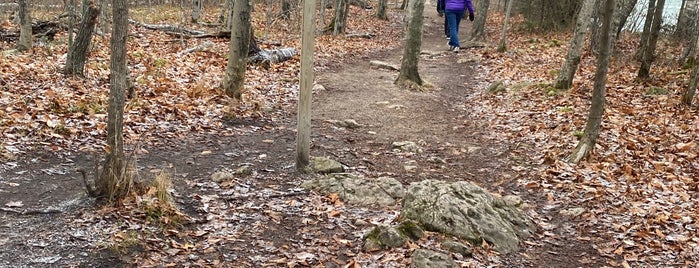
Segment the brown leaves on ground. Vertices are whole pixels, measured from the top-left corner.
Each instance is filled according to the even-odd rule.
[[[511,167],[521,172],[520,183],[531,191],[544,192],[550,209],[561,210],[571,207],[582,207],[587,210],[582,216],[579,236],[592,241],[600,253],[622,262],[609,261],[611,265],[638,266],[652,265],[691,266],[699,262],[699,195],[699,113],[681,104],[680,99],[689,82],[691,72],[678,72],[677,55],[681,55],[682,46],[664,39],[659,43],[658,54],[651,70],[652,76],[649,81],[636,81],[636,73],[640,64],[633,59],[639,34],[624,33],[615,47],[607,82],[607,99],[600,137],[590,160],[573,167],[562,160],[577,144],[576,133],[583,130],[587,116],[596,63],[595,56],[588,52],[584,54],[572,88],[569,92],[552,91],[549,87],[564,61],[570,33],[536,35],[515,31],[507,34],[509,51],[497,54],[494,47],[471,51],[484,57],[483,65],[477,71],[484,81],[497,80],[507,81],[508,91],[498,95],[483,94],[473,97],[484,104],[477,109],[479,117],[490,120],[493,140],[506,140],[517,144],[514,154],[532,157],[533,163]],[[668,94],[654,94],[650,87],[666,89]],[[503,17],[498,16],[492,21],[496,26]],[[491,37],[500,36],[491,30]]]

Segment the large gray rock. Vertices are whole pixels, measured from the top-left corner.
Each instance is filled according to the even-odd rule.
[[[413,252],[412,257],[412,267],[417,268],[455,268],[459,267],[456,263],[452,258],[445,254],[429,250],[422,249],[418,249]]]
[[[359,177],[351,174],[343,173],[336,173],[313,179],[302,184],[304,188],[318,191],[324,194],[337,193],[343,201],[354,204],[363,205],[378,205],[383,206],[396,204],[396,199],[404,197],[405,191],[401,183],[395,179],[387,177],[382,177],[374,179]]]
[[[505,203],[502,198],[494,196],[478,186],[468,182],[457,182],[451,183],[434,180],[427,180],[411,184],[403,200],[403,208],[401,216],[405,219],[413,219],[430,231],[436,231],[466,239],[475,245],[480,245],[482,240],[489,242],[499,251],[505,253],[517,250],[520,238],[524,239],[530,235],[533,229],[532,224],[518,209]]]

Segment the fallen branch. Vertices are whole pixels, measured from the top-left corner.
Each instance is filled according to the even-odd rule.
[[[359,33],[356,33],[352,34],[347,34],[346,33],[345,38],[362,38],[369,39],[375,37],[375,34],[371,33],[365,33],[363,34]]]
[[[199,45],[185,50],[180,52],[176,55],[181,56],[183,56],[182,55],[194,52],[202,51],[214,45],[213,44],[213,43],[209,41],[207,41],[202,44]]]
[[[6,208],[0,207],[0,211],[14,213],[22,215],[27,215],[48,214],[53,214],[62,213],[65,212],[61,210],[56,208],[33,209],[29,209],[19,210],[10,208]]]
[[[280,198],[297,196],[309,194],[309,192],[305,191],[298,191],[282,192],[276,191],[277,193],[267,195],[255,194],[248,194],[232,196],[222,198],[227,201],[241,200],[245,200],[253,198],[265,199]]]
[[[152,30],[156,30],[165,32],[168,34],[180,36],[185,37],[190,37],[207,34],[206,32],[195,30],[183,28],[182,27],[165,24],[149,24],[143,23],[130,19],[129,18],[129,23],[148,29]]]
[[[298,53],[295,48],[281,48],[283,49],[269,50],[262,50],[253,55],[248,57],[248,61],[253,62],[261,62],[265,64],[276,63],[284,61],[290,59]]]

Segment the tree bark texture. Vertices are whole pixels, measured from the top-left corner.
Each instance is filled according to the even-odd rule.
[[[349,0],[334,0],[336,1],[334,21],[333,22],[333,36],[344,34],[346,31],[346,23],[349,11]]]
[[[18,42],[16,46],[17,50],[22,51],[26,51],[32,48],[32,27],[31,12],[29,0],[19,0],[18,3],[19,7],[20,29],[20,37]]]
[[[197,23],[201,17],[202,7],[202,0],[193,0],[192,3],[192,7],[191,22],[193,23]]]
[[[99,13],[99,8],[95,5],[94,1],[90,1],[79,27],[77,36],[70,46],[64,70],[64,74],[69,75],[83,75],[85,63],[87,59],[88,51],[90,46],[92,35]]]
[[[315,23],[315,0],[305,0],[303,8],[302,29],[302,47],[300,77],[300,86],[299,101],[297,115],[297,139],[296,152],[297,150],[296,165],[297,171],[303,172],[310,163],[310,145],[311,123],[311,104],[313,81],[313,65],[314,45],[315,31],[314,27]]]
[[[666,0],[658,0],[653,17],[653,21],[650,34],[645,49],[642,54],[641,61],[641,65],[639,69],[637,77],[641,79],[645,79],[649,78],[650,74],[650,68],[653,61],[660,30],[662,25],[662,17],[665,1]]]
[[[113,15],[112,24],[112,33],[110,41],[110,48],[111,52],[110,63],[110,84],[107,129],[107,155],[102,172],[98,180],[97,189],[101,197],[106,199],[110,202],[121,198],[127,194],[131,189],[133,182],[131,177],[126,171],[127,165],[124,153],[123,123],[125,100],[125,95],[128,85],[128,73],[126,61],[126,44],[128,32],[128,13],[127,0],[112,0]]]
[[[567,160],[572,163],[577,163],[581,160],[588,157],[595,146],[599,135],[604,109],[606,90],[606,80],[610,58],[612,42],[611,38],[612,32],[612,24],[614,9],[614,0],[606,0],[605,3],[602,24],[600,46],[600,54],[597,60],[597,67],[594,80],[594,86],[590,109],[583,135],[572,154],[568,156]]]
[[[630,15],[633,11],[637,3],[637,0],[624,0],[622,1],[616,0],[619,1],[618,5],[619,9],[615,12],[613,28],[614,30],[612,40],[613,45],[619,37]]]
[[[423,13],[425,0],[410,0],[409,13],[408,30],[405,42],[401,66],[398,77],[395,82],[398,84],[404,84],[407,82],[411,82],[418,86],[422,86],[423,82],[419,74],[418,69],[419,57],[421,46],[423,27]]]
[[[697,63],[697,54],[699,42],[699,0],[690,0],[686,5],[686,10],[683,14],[688,17],[686,29],[685,28],[686,35],[682,36],[685,39],[684,42],[686,44],[679,62],[682,64],[687,64],[685,63],[693,64]]]
[[[485,28],[485,24],[487,19],[487,15],[490,3],[490,0],[479,0],[475,9],[476,16],[473,24],[470,41],[479,42],[484,41],[486,37]]]
[[[240,101],[244,88],[244,80],[246,68],[246,60],[248,53],[251,33],[250,12],[250,0],[238,0],[234,5],[232,19],[233,23],[231,31],[231,36],[229,48],[229,56],[225,73],[222,83],[222,87],[227,95]]]
[[[653,20],[656,7],[656,0],[648,0],[648,8],[646,12],[646,16],[644,21],[644,25],[639,44],[639,48],[636,54],[636,58],[640,61],[642,60],[643,54],[646,49],[651,31],[652,26],[653,24]]]
[[[581,60],[581,56],[588,27],[590,22],[595,0],[583,0],[581,8],[579,12],[573,37],[570,42],[565,62],[560,71],[554,84],[554,87],[558,89],[564,89],[566,90],[571,88],[574,76]]]
[[[387,0],[379,0],[378,3],[376,15],[376,17],[383,20],[387,20]]]
[[[512,4],[513,0],[508,0],[507,7],[505,12],[505,16],[502,33],[501,32],[501,37],[499,45],[497,50],[500,52],[504,52],[507,50],[506,43],[506,34],[511,11]]]
[[[691,80],[686,91],[684,93],[682,97],[682,102],[688,106],[692,106],[693,104],[693,100],[696,93],[697,86],[699,82],[699,64],[695,64],[693,69],[692,76]]]

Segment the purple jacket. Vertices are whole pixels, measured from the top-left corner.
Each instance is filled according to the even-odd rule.
[[[444,0],[445,2],[445,10],[459,11],[463,11],[467,9],[469,13],[474,13],[474,9],[471,0]]]

